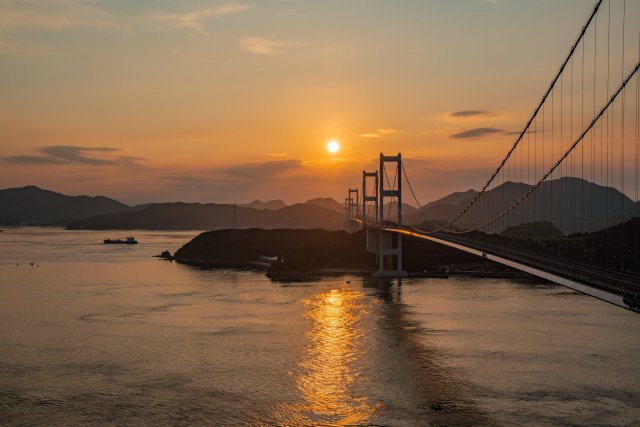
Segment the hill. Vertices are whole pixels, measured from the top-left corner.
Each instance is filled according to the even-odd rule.
[[[261,257],[276,257],[290,265],[295,262],[296,267],[328,268],[333,267],[363,267],[375,265],[375,257],[364,250],[362,235],[350,235],[342,231],[278,229],[267,230],[261,229],[237,230],[223,230],[204,232],[186,244],[175,253],[174,259],[184,263],[206,265],[222,265],[243,262],[259,261]]]
[[[234,206],[228,204],[172,203],[154,204],[138,211],[121,212],[97,216],[69,222],[66,228],[73,229],[211,229],[232,228],[234,224]],[[269,229],[280,228],[337,230],[342,228],[342,218],[339,213],[317,206],[301,204],[297,204],[274,210],[260,210],[252,208],[240,207],[235,207],[235,223],[238,228],[262,228]]]
[[[274,229],[270,230],[258,229],[238,230],[224,230],[205,232],[194,238],[175,253],[174,259],[183,263],[214,267],[225,267],[247,265],[257,262],[265,262],[264,257],[278,258],[270,267],[268,273],[270,277],[287,277],[320,273],[324,269],[332,269],[352,271],[359,269],[373,271],[376,267],[375,255],[366,252],[363,231],[348,235],[345,231]],[[487,261],[474,255],[432,242],[419,239],[405,239],[405,256],[403,264],[405,269],[412,272],[419,272],[437,269],[439,265],[450,264],[476,266],[480,263],[487,265]]]
[[[464,192],[455,192],[435,201],[429,203],[422,207],[419,211],[426,211],[434,206],[441,205],[458,205],[466,203],[468,204],[478,193],[477,191],[471,189]]]
[[[494,224],[490,232],[500,232],[507,228],[524,223],[547,222],[552,224],[564,234],[570,234],[578,232],[593,232],[625,221],[638,214],[640,205],[613,187],[606,187],[578,178],[567,177],[545,182],[519,206],[501,220]],[[494,218],[514,203],[517,199],[531,188],[527,183],[506,182],[485,193],[467,214],[474,218],[474,224]],[[431,220],[449,220],[466,207],[476,194],[472,189],[465,193],[456,193],[427,205],[416,214],[407,218],[405,222],[410,222],[416,224]],[[463,217],[459,224],[464,225]]]
[[[469,190],[465,192],[456,192],[437,200],[429,203],[423,206],[417,211],[412,214],[406,215],[406,222],[419,223],[431,220],[448,220],[452,218],[472,200],[478,193],[474,190]]]
[[[524,223],[514,226],[508,227],[500,233],[505,236],[524,239],[533,238],[550,238],[562,236],[562,232],[550,222],[534,222],[532,223]]]
[[[129,206],[112,199],[101,196],[70,196],[55,192],[42,189],[35,186],[28,186],[20,188],[12,188],[0,190],[0,225],[40,225],[85,218],[103,214],[125,211],[130,210]]]
[[[590,233],[577,233],[566,236],[558,236],[547,238],[525,238],[508,236],[504,234],[488,234],[475,232],[474,238],[505,247],[510,247],[548,254],[562,260],[573,260],[627,272],[640,273],[640,217],[636,217],[622,223]],[[640,275],[635,281],[640,284]]]
[[[280,209],[287,206],[282,200],[272,200],[264,202],[258,199],[257,199],[252,202],[244,204],[240,204],[237,206],[243,207],[247,207],[256,209],[261,210],[275,210]]]
[[[385,203],[384,207],[385,219],[389,213],[390,220],[395,220],[397,216],[397,202],[393,201],[394,202]],[[411,218],[418,213],[418,208],[415,207],[406,203],[402,203],[402,210],[403,220],[406,218]]]
[[[334,199],[329,197],[321,197],[317,198],[314,198],[306,201],[304,204],[311,205],[319,206],[324,208],[335,212],[342,213],[343,206]]]

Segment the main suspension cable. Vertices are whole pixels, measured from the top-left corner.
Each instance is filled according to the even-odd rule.
[[[441,229],[447,229],[460,219],[476,202],[486,191],[496,177],[500,172],[512,154],[518,146],[550,94],[561,76],[566,66],[572,58],[577,47],[582,40],[595,15],[596,15],[603,0],[598,0],[593,10],[582,29],[578,37],[572,46],[568,54],[544,95],[530,118],[514,143],[496,169],[489,178],[482,188],[465,208],[461,211]]]

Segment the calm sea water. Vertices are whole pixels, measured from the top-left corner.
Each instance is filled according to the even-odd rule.
[[[383,285],[348,276],[303,283],[276,283],[252,271],[204,270],[151,258],[166,248],[173,252],[198,232],[136,232],[137,246],[102,245],[104,237],[126,237],[122,232],[66,231],[57,229],[15,228],[0,232],[0,425],[430,425],[638,425],[640,418],[640,316],[554,285],[485,279],[421,279]]]

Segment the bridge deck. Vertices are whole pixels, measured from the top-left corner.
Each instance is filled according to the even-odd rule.
[[[560,260],[552,256],[526,250],[502,246],[486,242],[482,242],[443,233],[435,233],[431,235],[422,234],[405,228],[389,227],[380,227],[381,230],[398,233],[435,242],[462,250],[531,274],[610,303],[640,313],[640,277],[636,274],[610,270],[595,266],[573,261]]]

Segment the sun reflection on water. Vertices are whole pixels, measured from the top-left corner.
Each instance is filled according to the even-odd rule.
[[[301,372],[297,379],[297,386],[305,403],[303,411],[310,421],[331,423],[338,425],[362,424],[368,420],[374,410],[367,400],[366,396],[359,396],[355,390],[358,381],[364,380],[359,368],[358,358],[364,357],[362,347],[364,332],[360,323],[366,313],[362,300],[364,294],[350,289],[333,289],[304,302],[307,317],[314,323],[307,335],[308,343],[305,349],[303,361],[299,365]]]

